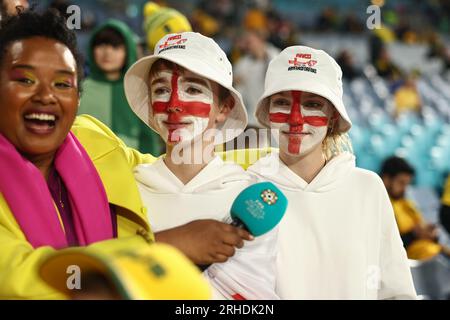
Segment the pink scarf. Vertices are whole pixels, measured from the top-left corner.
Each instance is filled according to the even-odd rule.
[[[46,182],[40,171],[30,162],[17,152],[16,148],[0,133],[0,190],[27,239],[34,248],[42,246],[51,246],[56,249],[65,248],[68,244],[52,198]],[[68,191],[76,233],[80,244],[84,246],[99,241],[113,238],[112,222],[107,197],[101,180],[91,160],[82,146],[73,134],[70,132],[56,154],[54,164]]]

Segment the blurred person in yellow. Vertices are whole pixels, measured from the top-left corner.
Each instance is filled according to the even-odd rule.
[[[406,77],[404,84],[397,89],[394,95],[395,105],[395,117],[404,112],[420,112],[422,103],[421,98],[416,85],[416,80],[418,76],[415,72]]]
[[[442,197],[441,203],[440,214],[440,222],[447,232],[449,235],[450,233],[450,174],[447,178],[447,179]]]
[[[72,248],[56,253],[43,262],[40,268],[40,274],[43,280],[51,286],[73,300],[200,300],[209,299],[211,295],[211,290],[208,284],[199,271],[183,254],[173,247],[165,244],[155,244],[135,250],[128,248],[117,248],[109,254],[90,248],[86,249]],[[67,270],[72,270],[68,276]]]
[[[170,8],[161,6],[151,1],[146,3],[143,10],[144,18],[144,32],[146,33],[147,45],[149,52],[152,53],[157,42],[164,36],[171,33],[178,33],[188,31],[192,31],[192,28],[187,18],[177,10]]]
[[[401,158],[393,156],[388,158],[383,162],[380,174],[388,192],[393,208],[398,227],[409,259],[418,260],[427,260],[432,258],[441,253],[450,257],[450,250],[438,243],[438,230],[436,225],[426,222],[414,203],[405,197],[406,191],[414,176],[415,171],[407,161]]]

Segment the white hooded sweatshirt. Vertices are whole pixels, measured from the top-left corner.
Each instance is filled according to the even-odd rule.
[[[148,216],[153,232],[157,232],[186,224],[195,220],[212,219],[227,223],[231,223],[230,209],[234,200],[242,190],[256,181],[239,166],[233,163],[226,163],[217,155],[213,160],[185,185],[172,173],[161,158],[152,164],[146,164],[135,167],[134,172],[143,201],[148,209]],[[237,250],[234,256],[224,263],[216,263],[212,265],[203,273],[212,285],[214,299],[274,299],[278,298],[275,292],[275,269],[276,229],[266,235],[259,237],[252,241],[246,241],[243,248]]]
[[[332,158],[309,184],[292,171],[279,159],[278,154],[274,153],[257,162],[247,170],[260,180],[273,182],[284,192],[288,199],[288,209],[279,226],[276,280],[276,293],[283,299],[415,299],[416,295],[406,254],[396,224],[392,207],[382,181],[375,173],[355,167],[355,159],[352,154],[344,153]],[[278,166],[278,170],[265,170],[269,164],[272,169]]]

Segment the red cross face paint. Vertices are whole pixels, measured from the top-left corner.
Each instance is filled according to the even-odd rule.
[[[278,129],[279,138],[279,146],[281,150],[291,155],[301,156],[306,154],[322,143],[326,136],[328,123],[333,111],[332,105],[324,98],[314,94],[300,91],[287,91],[273,95],[270,99],[269,116],[272,129]]]
[[[172,70],[163,70],[157,73],[157,75],[151,79],[150,88],[151,92],[152,110],[152,115],[159,133],[166,143],[173,144],[181,142],[185,143],[193,140],[204,132],[208,126],[210,113],[213,103],[213,89],[210,81],[198,76],[193,73],[186,70],[182,73],[176,69]]]

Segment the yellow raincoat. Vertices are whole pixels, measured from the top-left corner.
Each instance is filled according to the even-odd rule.
[[[394,200],[390,199],[392,204],[399,231],[401,235],[410,232],[418,225],[425,223],[421,214],[412,202],[406,199]],[[430,259],[440,253],[441,249],[441,246],[433,241],[425,239],[416,239],[406,249],[408,258],[415,260],[425,260]]]

